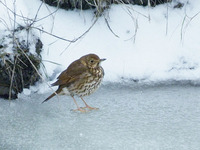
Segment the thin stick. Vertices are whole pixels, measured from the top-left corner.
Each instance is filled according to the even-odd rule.
[[[168,0],[167,1],[167,9],[166,22],[166,36],[168,32],[168,20],[169,10],[168,6],[169,8],[168,4]]]
[[[17,60],[17,59],[16,57],[14,64],[14,68],[13,66],[12,72],[10,84],[9,93],[9,100],[11,100],[12,92],[12,88],[13,84],[14,80],[13,82],[14,77],[16,64]]]
[[[114,33],[109,24],[107,19],[105,17],[104,15],[104,17],[105,21],[109,29],[113,34],[115,37],[119,38],[119,36],[118,35]]]
[[[12,34],[13,38],[13,47],[14,45],[14,41],[15,33],[16,19],[16,4],[15,6],[16,0],[14,0],[13,4],[14,10],[14,14],[13,12],[14,17],[14,21],[13,30],[13,36]]]

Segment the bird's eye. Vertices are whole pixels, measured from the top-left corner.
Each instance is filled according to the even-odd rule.
[[[92,63],[95,61],[93,60],[89,61]]]

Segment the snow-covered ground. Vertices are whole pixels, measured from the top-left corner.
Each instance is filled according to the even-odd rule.
[[[122,79],[129,79],[138,80],[142,82],[155,82],[173,80],[191,80],[199,83],[200,79],[200,37],[199,39],[200,31],[199,25],[200,23],[200,17],[199,13],[200,9],[200,1],[189,1],[183,0],[184,7],[180,9],[174,9],[175,2],[168,4],[160,5],[153,8],[130,5],[112,5],[110,9],[104,12],[104,16],[100,17],[96,23],[86,35],[75,43],[70,43],[56,38],[37,30],[34,30],[40,37],[44,45],[44,50],[42,54],[44,64],[50,80],[54,80],[57,75],[68,66],[71,62],[88,53],[97,53],[100,57],[108,59],[102,64],[105,69],[105,81],[116,82],[122,81]],[[92,25],[95,20],[93,10],[83,11],[78,10],[68,11],[60,9],[52,15],[42,20],[36,22],[33,26],[39,28],[56,35],[71,40],[78,38],[82,34]],[[41,2],[40,0],[29,1],[25,0],[16,0],[16,4],[14,1],[5,1],[12,11],[15,3],[17,14],[34,19]],[[13,15],[1,4],[1,9],[0,17],[7,23],[7,27],[12,29],[13,25],[13,21],[9,19],[8,14],[13,19]],[[37,19],[43,18],[57,9],[44,4],[43,3],[37,15]],[[23,25],[29,23],[20,17],[16,17],[17,22]],[[108,27],[105,18],[108,20],[109,25],[112,30],[118,37],[113,34]],[[5,26],[1,22],[0,29],[5,29]],[[49,90],[47,86],[42,89]],[[56,63],[61,65],[56,65]]]

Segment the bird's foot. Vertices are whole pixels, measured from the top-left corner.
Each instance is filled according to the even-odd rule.
[[[91,110],[98,110],[99,108],[89,106],[89,105],[84,106],[86,107],[80,107],[83,109],[89,108],[87,109]]]
[[[82,108],[78,108],[76,109],[71,110],[75,112],[77,111],[81,111],[79,112],[85,113],[88,111]]]

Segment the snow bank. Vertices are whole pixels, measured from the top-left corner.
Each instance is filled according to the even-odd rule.
[[[173,9],[175,3],[160,5],[156,7],[152,8],[129,5],[113,5],[110,9],[106,11],[104,16],[100,17],[91,30],[81,39],[74,43],[70,43],[56,38],[44,33],[39,32],[44,45],[44,50],[42,55],[47,74],[50,80],[54,80],[58,74],[68,66],[71,62],[88,53],[97,53],[100,57],[108,59],[102,65],[105,70],[105,81],[116,82],[126,79],[133,79],[134,81],[149,82],[155,82],[173,80],[190,80],[199,82],[200,72],[200,49],[199,40],[200,30],[199,26],[200,22],[200,17],[199,13],[200,9],[199,1],[194,1],[188,2],[185,0],[183,9]],[[78,37],[86,31],[91,26],[95,19],[94,15],[92,10],[86,11],[75,10],[73,11],[59,10],[52,16],[48,17],[35,23],[34,26],[42,28],[46,31],[61,37],[72,40]],[[16,3],[18,12],[22,12],[26,16],[33,19],[42,1],[37,0],[33,1],[19,0]],[[56,10],[56,8],[43,4],[37,16],[38,19],[43,17]],[[105,19],[106,17],[113,34],[106,23]],[[61,64],[56,65],[55,63]],[[117,38],[114,34],[118,36]]]

